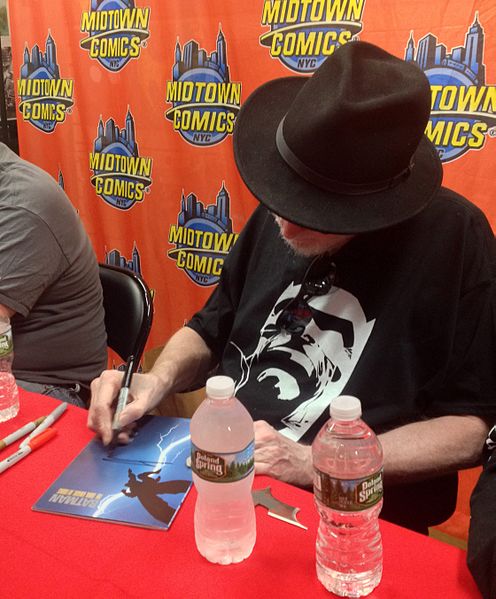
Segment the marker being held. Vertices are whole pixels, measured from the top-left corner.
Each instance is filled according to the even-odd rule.
[[[135,359],[133,354],[128,358],[118,397],[117,404],[112,423],[113,438],[110,445],[113,446],[116,444],[118,435],[121,431],[120,420],[120,416],[127,403],[132,378],[135,368]]]

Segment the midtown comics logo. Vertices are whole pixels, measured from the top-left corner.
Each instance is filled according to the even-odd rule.
[[[103,67],[112,72],[119,72],[131,59],[140,57],[141,48],[146,46],[146,41],[149,35],[150,8],[136,8],[134,0],[91,0],[90,10],[82,13],[80,31],[89,35],[80,42],[80,47],[89,51],[90,58],[98,60]]]
[[[436,147],[442,162],[449,162],[460,157],[470,150],[481,150],[488,136],[496,137],[496,85],[485,85],[485,66],[483,62],[484,44],[484,32],[476,13],[474,22],[469,28],[465,37],[465,45],[454,48],[448,53],[445,45],[437,43],[437,38],[430,33],[420,39],[416,50],[412,33],[408,42],[404,60],[416,63],[425,73],[429,80],[431,88],[431,116],[425,131],[426,135]]]
[[[179,132],[186,141],[196,146],[210,146],[220,143],[228,134],[232,134],[236,117],[241,104],[241,83],[230,81],[230,72],[227,60],[227,49],[225,37],[219,28],[215,51],[208,55],[194,39],[185,44],[182,50],[178,41],[175,50],[175,63],[172,70],[173,80],[167,82],[166,95],[166,102],[172,104],[172,108],[165,113],[165,117],[172,121],[174,130]]]
[[[129,108],[128,110],[124,129],[120,129],[112,118],[108,119],[104,125],[101,117],[98,126],[98,133],[94,143],[94,148],[89,157],[90,169],[94,172],[91,181],[97,194],[113,207],[128,211],[136,202],[141,202],[152,183],[152,158],[139,156],[138,145],[136,141],[134,120]]]
[[[56,125],[65,121],[66,115],[70,113],[73,105],[74,80],[61,78],[59,66],[57,62],[57,55],[56,46],[53,38],[49,32],[46,42],[44,54],[40,49],[38,45],[34,45],[30,53],[27,45],[24,51],[24,60],[20,70],[20,78],[18,82],[19,110],[23,119],[45,133],[50,133],[54,131]]]
[[[223,183],[214,203],[205,207],[192,192],[185,199],[184,192],[181,199],[181,210],[178,216],[177,225],[170,225],[168,240],[170,244],[175,245],[175,249],[168,251],[168,257],[176,261],[177,268],[184,271],[192,281],[203,287],[214,285],[218,282],[221,273],[225,258],[238,238],[238,234],[233,232],[232,221],[230,217],[230,197]]]
[[[362,17],[366,0],[264,0],[261,24],[271,29],[260,37],[260,44],[269,48],[270,56],[281,61],[286,67],[298,73],[310,73],[317,69],[327,57],[331,55],[336,48],[352,40],[362,29]]]

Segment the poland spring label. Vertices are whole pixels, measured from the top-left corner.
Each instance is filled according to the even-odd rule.
[[[364,510],[372,507],[378,503],[383,497],[383,471],[382,469],[367,477],[356,479],[343,479],[333,478],[317,469],[315,469],[314,493],[318,501],[330,508],[339,511],[349,511],[351,512]]]
[[[0,334],[0,358],[11,353],[13,349],[13,344],[12,331],[10,326],[7,330]]]
[[[199,448],[192,443],[192,451],[191,455],[192,469],[195,474],[204,480],[211,482],[216,482],[229,483],[238,481],[249,475],[254,470],[254,441],[252,441],[243,450],[233,453],[214,453],[205,451]]]

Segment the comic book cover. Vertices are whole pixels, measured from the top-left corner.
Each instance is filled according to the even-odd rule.
[[[192,475],[189,466],[190,446],[189,419],[154,416],[146,416],[139,421],[135,435],[128,445],[119,445],[109,450],[96,437],[88,444],[33,506],[34,510],[158,529],[168,529],[192,484]]]

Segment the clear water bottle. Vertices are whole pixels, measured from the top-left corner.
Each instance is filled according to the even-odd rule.
[[[234,380],[225,376],[210,377],[206,384],[206,397],[193,415],[190,427],[192,447],[191,459],[194,483],[198,493],[194,516],[194,524],[196,545],[201,555],[211,562],[225,564],[240,562],[251,554],[256,538],[255,512],[251,492],[254,475],[254,427],[252,418],[246,409],[234,396]]]
[[[12,370],[12,364],[14,355],[13,348],[13,341],[11,325],[9,317],[0,316],[0,422],[6,421],[16,416],[19,410],[19,405],[18,388]]]
[[[312,445],[315,500],[320,516],[316,545],[316,559],[317,577],[327,590],[344,597],[360,597],[370,594],[379,583],[382,575],[382,545],[378,517],[382,507],[383,487],[383,455],[380,443],[373,431],[361,420],[361,403],[356,397],[341,396],[331,401],[330,412],[331,418],[321,429]]]

